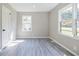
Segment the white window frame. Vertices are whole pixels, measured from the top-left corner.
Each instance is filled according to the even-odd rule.
[[[76,25],[77,17],[77,4],[75,2],[74,4],[70,4],[65,6],[65,7],[60,9],[58,12],[58,33],[62,35],[76,39],[79,39],[79,37],[75,34],[77,34],[77,23]],[[60,16],[62,11],[69,7],[72,6],[72,11],[73,17],[72,30],[73,37],[71,36],[66,35],[62,33],[61,34],[60,28],[61,28],[60,24],[61,20],[61,16]]]
[[[32,15],[26,15],[22,15],[22,17],[24,16],[28,17],[29,16],[31,17],[31,30],[28,31],[23,29],[23,18],[22,19],[22,31],[25,32],[31,32],[32,30]]]

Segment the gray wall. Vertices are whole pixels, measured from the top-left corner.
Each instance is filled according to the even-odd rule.
[[[2,46],[2,4],[0,4],[0,49]]]
[[[18,22],[17,20],[17,38],[28,38],[37,37],[35,38],[42,37],[48,37],[48,13],[42,12],[34,12],[36,13],[32,12],[34,13],[29,12],[31,13],[22,12],[18,12],[17,16],[18,14],[17,18]],[[32,31],[30,32],[22,32],[22,15],[32,15]]]
[[[54,9],[49,12],[49,36],[55,38],[54,40],[55,40],[69,49],[79,55],[79,40],[74,39],[70,37],[65,36],[60,34],[58,34],[58,10],[67,5],[69,4],[60,4],[58,5],[54,8]]]

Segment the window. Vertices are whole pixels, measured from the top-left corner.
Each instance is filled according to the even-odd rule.
[[[72,6],[69,6],[65,8],[60,11],[60,16],[59,14],[60,18],[60,31],[61,33],[66,35],[73,36],[72,31],[72,23],[73,19],[72,12]]]
[[[22,31],[32,31],[32,16],[28,16],[24,15],[22,17]]]
[[[58,23],[59,27],[59,32],[65,35],[73,37],[78,37],[79,35],[79,4],[71,4],[67,6],[66,6],[60,10],[59,11],[59,25]]]

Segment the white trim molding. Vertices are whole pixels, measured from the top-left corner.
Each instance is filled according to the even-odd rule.
[[[71,53],[76,56],[79,56],[77,54],[66,47],[57,41],[56,42],[55,38],[49,36],[49,40],[50,39],[53,41],[51,42],[55,42],[62,47]]]
[[[50,38],[48,37],[15,37],[18,38]]]

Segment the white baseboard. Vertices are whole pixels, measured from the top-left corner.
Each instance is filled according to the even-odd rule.
[[[50,37],[48,38],[52,40],[62,47],[71,53],[76,56],[79,56],[77,54],[66,47],[57,41],[56,42],[55,38]]]
[[[48,37],[15,37],[18,38],[50,38]]]

